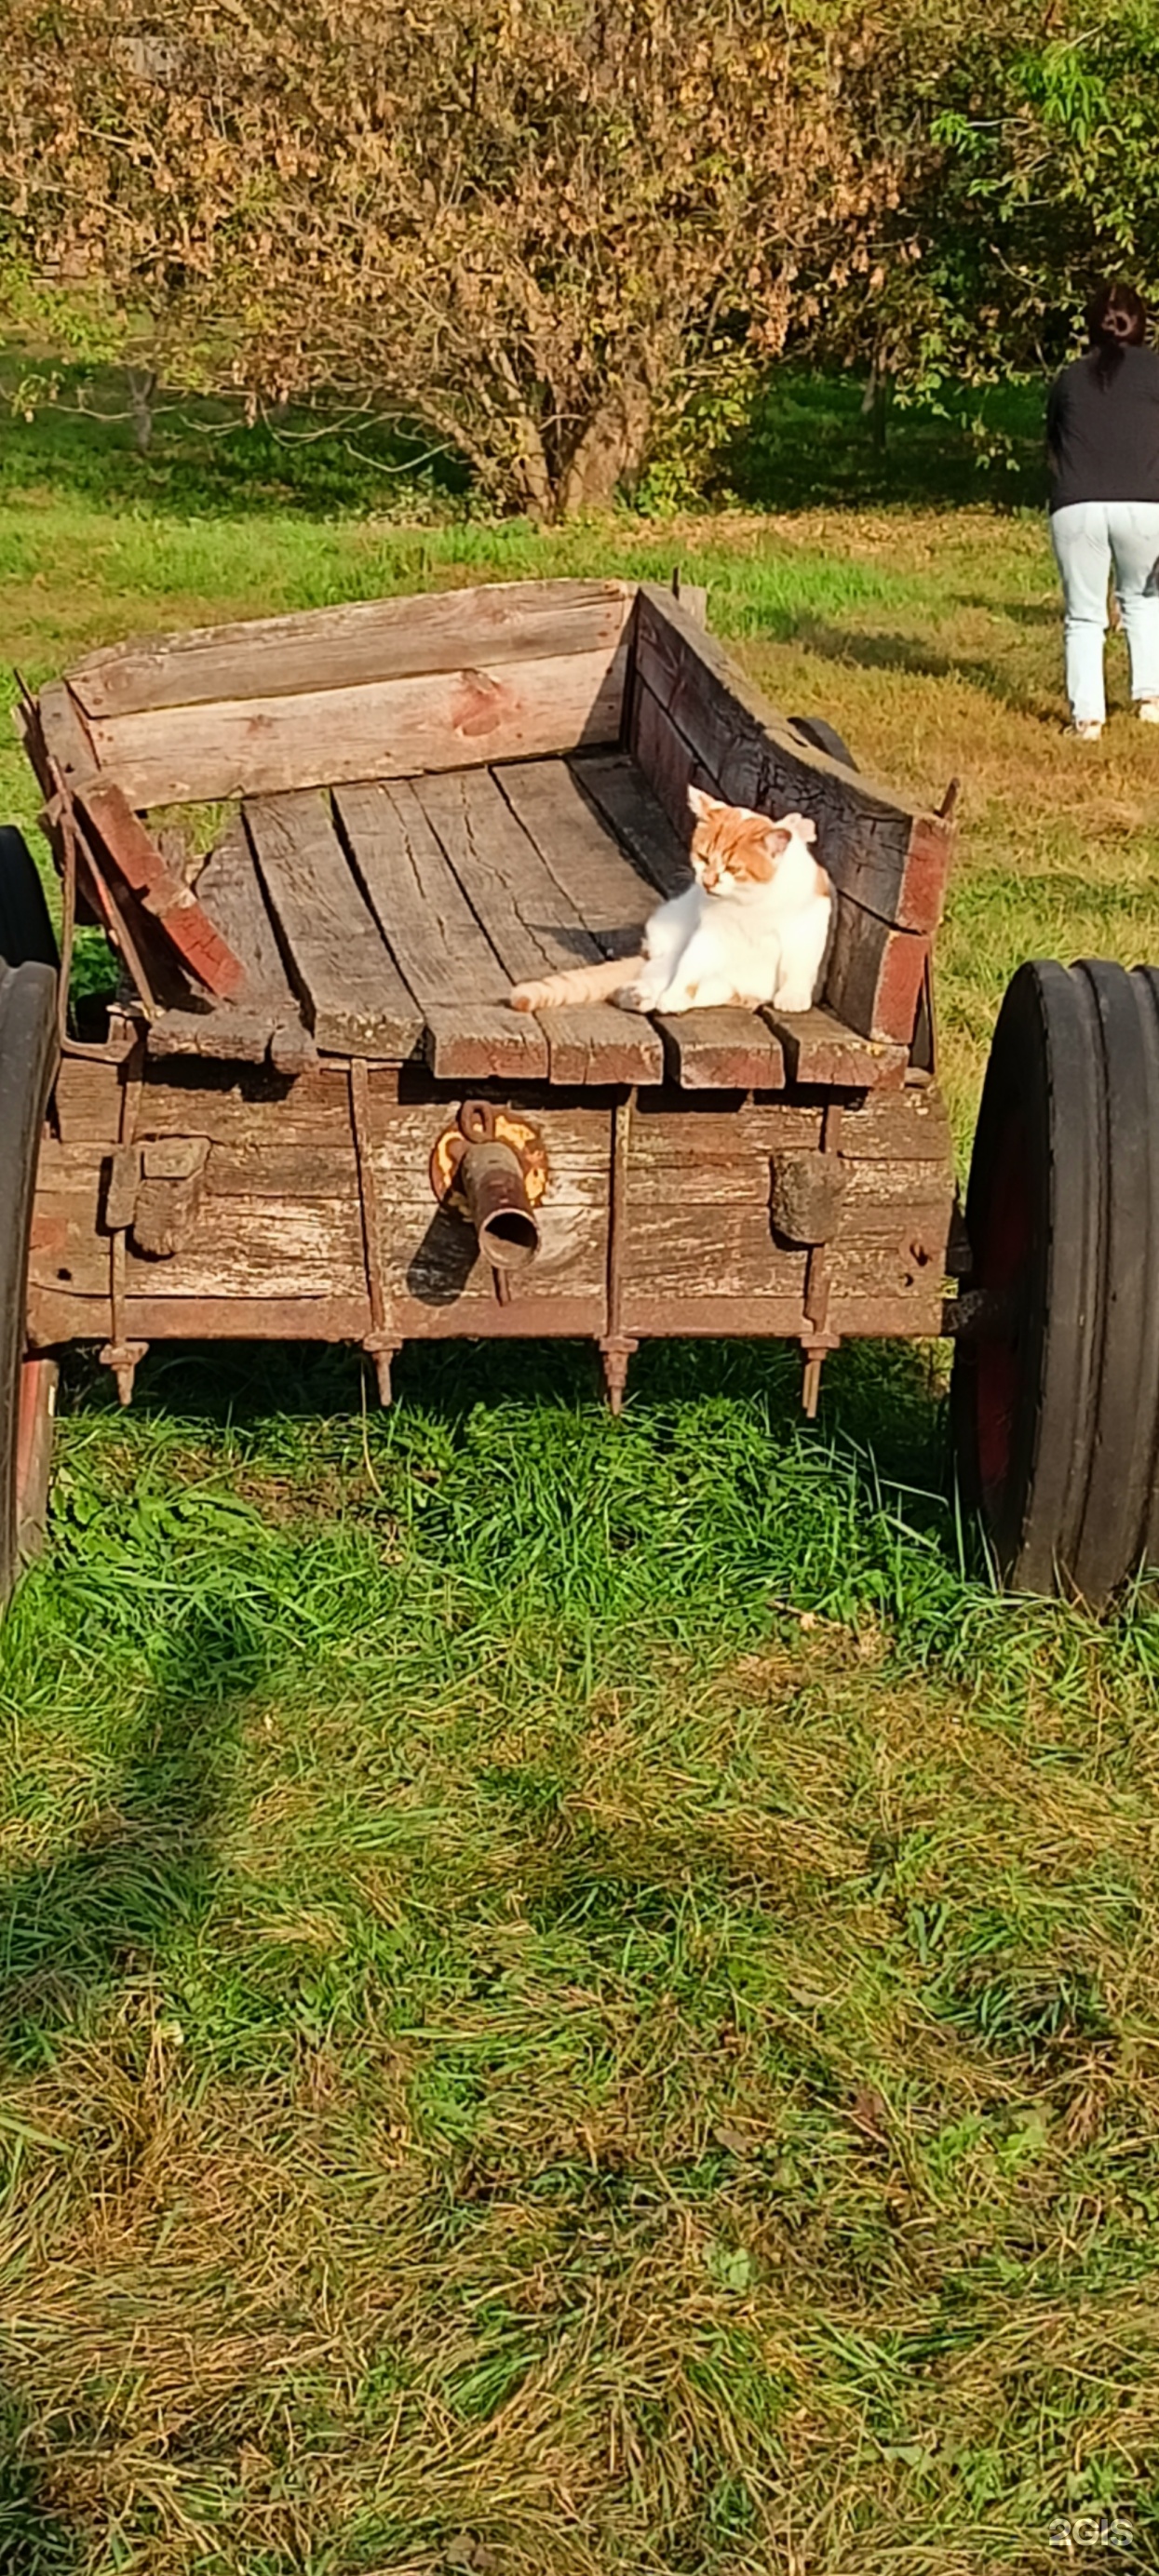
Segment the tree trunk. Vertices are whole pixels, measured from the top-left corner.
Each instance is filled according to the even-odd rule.
[[[581,510],[609,507],[620,483],[640,469],[651,423],[652,401],[644,384],[634,381],[608,398],[591,418],[560,478],[557,510],[562,518]]]
[[[153,426],[153,402],[156,395],[158,380],[154,371],[139,371],[130,366],[126,371],[135,445],[141,455],[147,454],[150,448]]]
[[[875,358],[872,363],[861,406],[862,416],[870,419],[872,443],[876,451],[882,453],[886,450],[888,409],[892,393],[892,380]]]

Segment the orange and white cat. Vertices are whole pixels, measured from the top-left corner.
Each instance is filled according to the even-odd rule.
[[[639,955],[516,985],[509,996],[514,1007],[526,1012],[611,999],[628,1010],[674,1014],[701,1007],[770,1003],[787,1012],[805,1011],[815,998],[830,931],[834,892],[828,875],[811,853],[816,825],[796,812],[777,820],[719,800],[690,785],[687,798],[696,823],[691,845],[693,883],[648,918]]]

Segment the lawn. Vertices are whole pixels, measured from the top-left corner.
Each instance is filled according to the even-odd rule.
[[[619,1426],[598,1403],[589,1354],[566,1347],[408,1352],[384,1416],[346,1354],[155,1353],[126,1416],[83,1356],[69,1361],[50,1546],[0,1636],[0,2572],[25,2576],[969,2576],[1058,2565],[1063,2528],[1119,2548],[1089,2562],[1159,2567],[1159,1916],[1155,1888],[1159,1616],[1137,1599],[1106,1621],[995,1597],[949,1494],[937,1353],[854,1348],[829,1365],[818,1426],[801,1424],[794,1355],[723,1345],[642,1353]],[[940,1046],[964,1159],[997,998],[1024,954],[1159,956],[1159,736],[1117,717],[1096,749],[1063,741],[1055,580],[1038,510],[988,497],[919,424],[884,463],[865,453],[851,391],[799,401],[715,516],[630,516],[556,535],[482,521],[436,480],[389,479],[330,441],[302,453],[172,430],[140,461],[117,428],[15,419],[0,430],[2,656],[35,682],[124,631],[509,574],[605,569],[707,580],[712,622],[778,702],[830,716],[869,766],[927,798],[961,775],[963,843],[940,953]],[[32,824],[36,791],[15,750],[0,748],[0,814]]]

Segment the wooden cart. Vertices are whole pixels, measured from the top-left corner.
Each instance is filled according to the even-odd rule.
[[[947,1303],[969,1256],[956,1205],[950,1130],[936,1080],[929,952],[946,884],[953,826],[863,776],[823,723],[778,717],[703,629],[703,596],[616,581],[513,584],[359,605],[128,644],[93,655],[19,711],[64,895],[62,962],[20,836],[3,835],[0,857],[0,1203],[12,1212],[0,1318],[0,1587],[10,1584],[46,1487],[53,1356],[74,1339],[97,1344],[127,1402],[142,1354],[157,1339],[231,1337],[345,1341],[371,1355],[384,1399],[403,1343],[459,1336],[584,1336],[599,1346],[612,1407],[620,1406],[631,1354],[645,1336],[746,1334],[797,1340],[810,1413],[824,1356],[850,1335],[934,1336],[958,1321],[974,1334],[957,1376],[960,1438],[1013,1581],[1082,1580],[1082,1545],[1045,1518],[1015,1454],[1023,1329],[1007,1270],[1027,1273],[1027,1244],[991,1243],[967,1297]],[[630,951],[654,902],[686,881],[690,781],[762,810],[810,813],[838,901],[822,1006],[800,1016],[723,1009],[647,1020],[606,1005],[523,1017],[505,1001],[511,980]],[[67,1011],[72,923],[101,921],[122,962],[120,993],[94,1030]],[[1108,1582],[1137,1562],[1154,1478],[1153,1439],[1146,1486]]]

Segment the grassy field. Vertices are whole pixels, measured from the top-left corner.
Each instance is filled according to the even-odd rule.
[[[1159,2567],[1157,1616],[1136,1600],[1106,1622],[994,1596],[949,1500],[936,1355],[852,1349],[829,1366],[818,1426],[800,1424],[793,1356],[725,1346],[642,1354],[622,1424],[603,1414],[583,1351],[407,1353],[393,1414],[369,1412],[353,1358],[156,1353],[127,1417],[83,1358],[70,1362],[49,1555],[23,1587],[0,1646],[0,2572],[38,2576],[963,2576],[1058,2565],[1065,2521],[1086,2563]],[[939,964],[943,1066],[964,1151],[997,998],[1023,954],[1159,956],[1159,737],[1117,716],[1095,750],[1063,742],[1054,575],[1039,515],[941,492],[918,433],[883,465],[857,446],[856,404],[826,395],[814,494],[801,490],[808,400],[757,451],[763,484],[711,518],[628,517],[554,536],[477,521],[453,491],[386,478],[323,443],[307,466],[233,437],[127,454],[122,430],[14,421],[0,453],[0,644],[33,682],[123,631],[521,572],[684,569],[711,586],[711,620],[780,703],[835,720],[867,764],[926,796],[963,777],[963,842]],[[32,823],[36,793],[14,750],[0,750],[0,813]],[[842,437],[857,506],[837,506]]]

